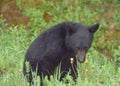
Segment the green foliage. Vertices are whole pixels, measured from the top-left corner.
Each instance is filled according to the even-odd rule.
[[[120,16],[117,11],[115,14],[114,20],[115,18],[115,22],[120,28]]]
[[[0,85],[3,86],[28,86],[28,83],[26,79],[23,75],[22,71],[24,56],[27,49],[31,43],[38,35],[40,33],[44,31],[48,28],[54,25],[63,21],[71,21],[80,22],[88,26],[96,22],[100,22],[100,27],[99,31],[95,34],[95,39],[92,46],[87,55],[87,59],[85,63],[81,64],[78,63],[78,77],[76,81],[76,85],[69,73],[66,76],[63,80],[64,81],[59,81],[60,77],[60,67],[57,68],[55,74],[54,74],[49,81],[47,75],[44,79],[44,86],[119,86],[120,84],[120,55],[119,50],[120,52],[119,40],[110,40],[109,42],[109,37],[106,42],[106,34],[103,34],[103,32],[108,32],[107,36],[108,35],[110,35],[110,39],[112,37],[110,31],[107,30],[111,29],[112,25],[117,28],[120,27],[120,18],[119,11],[117,10],[120,5],[118,0],[113,0],[115,1],[109,0],[64,0],[60,1],[56,0],[56,1],[53,0],[49,1],[45,0],[41,0],[41,4],[42,5],[37,8],[32,4],[34,0],[30,0],[30,5],[28,9],[24,4],[21,3],[22,0],[18,0],[17,2],[17,6],[30,18],[30,21],[27,26],[31,28],[29,29],[24,26],[13,26],[7,27],[7,24],[3,18],[0,18]],[[35,74],[37,73],[33,73],[34,77],[33,82],[34,80],[34,85],[32,86],[39,86],[40,84],[40,78]],[[113,57],[114,61],[110,61],[107,59],[108,55],[105,53],[109,51],[111,55],[112,53],[111,57]],[[106,15],[107,10],[108,12],[108,6],[110,10],[110,6],[113,6],[112,11],[111,9],[110,15]],[[116,34],[119,36],[119,33]]]

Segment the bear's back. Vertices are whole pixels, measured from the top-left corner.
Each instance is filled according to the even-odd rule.
[[[62,26],[61,24],[58,28],[58,25],[57,25],[53,27],[52,27],[39,35],[34,41],[28,49],[25,57],[27,59],[25,60],[33,61],[34,61],[34,62],[39,60],[39,61],[44,59],[48,57],[48,56],[55,57],[55,53],[57,55],[59,55],[59,52],[63,52],[60,50],[65,47],[65,42],[64,44],[65,36],[65,30]]]

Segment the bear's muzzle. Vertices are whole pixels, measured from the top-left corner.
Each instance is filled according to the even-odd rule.
[[[85,50],[80,51],[82,50],[78,50],[76,55],[76,59],[81,63],[85,61],[86,55],[86,54]]]

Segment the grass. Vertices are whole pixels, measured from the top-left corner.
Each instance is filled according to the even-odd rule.
[[[87,58],[86,62],[82,64],[78,64],[79,77],[77,79],[76,85],[73,81],[70,75],[68,74],[61,83],[56,77],[60,74],[57,71],[54,76],[51,76],[51,80],[49,81],[46,76],[44,79],[45,86],[98,86],[119,86],[120,84],[120,52],[119,54],[120,48],[120,44],[119,46],[120,41],[118,40],[119,32],[120,21],[119,10],[119,0],[114,0],[114,2],[111,0],[82,0],[78,1],[80,0],[73,1],[75,0],[58,1],[50,0],[52,1],[42,0],[41,1],[40,7],[39,5],[30,4],[30,6],[25,5],[21,3],[21,0],[19,0],[17,3],[18,6],[24,13],[26,15],[30,18],[30,22],[25,26],[21,25],[15,26],[11,26],[7,27],[7,24],[3,18],[0,18],[0,85],[3,86],[28,86],[28,85],[27,81],[23,75],[22,70],[23,62],[25,53],[27,49],[32,42],[38,35],[40,33],[44,31],[48,28],[54,25],[63,21],[67,21],[80,22],[88,26],[97,22],[100,22],[100,27],[99,31],[95,34],[95,39],[91,48],[87,54]],[[33,86],[39,86],[40,82],[39,81],[39,77],[36,77],[33,81],[37,83]],[[32,3],[32,0],[30,0],[30,3]],[[117,34],[117,36],[115,35],[113,34]],[[68,83],[64,82],[68,81]],[[107,59],[110,58],[110,60]],[[109,11],[108,9],[109,6]]]

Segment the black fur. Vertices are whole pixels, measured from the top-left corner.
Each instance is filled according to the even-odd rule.
[[[36,70],[36,67],[38,67],[38,71],[37,72],[39,76],[43,76],[48,75],[49,77],[49,75],[54,73],[54,69],[61,63],[61,72],[63,72],[61,76],[62,79],[68,71],[71,70],[71,74],[75,80],[76,76],[72,68],[71,69],[70,58],[73,57],[75,61],[74,62],[73,64],[76,71],[76,61],[83,62],[85,61],[85,57],[86,53],[90,47],[93,40],[94,32],[96,32],[99,26],[99,24],[96,24],[89,27],[87,27],[79,23],[68,22],[64,22],[52,27],[46,31],[40,34],[31,45],[27,51],[26,55],[25,56],[24,64],[23,69],[24,74],[27,75],[25,63],[26,61],[30,62],[30,70],[28,78],[29,82],[32,82],[32,76],[31,72]],[[42,83],[41,84],[42,86]]]

